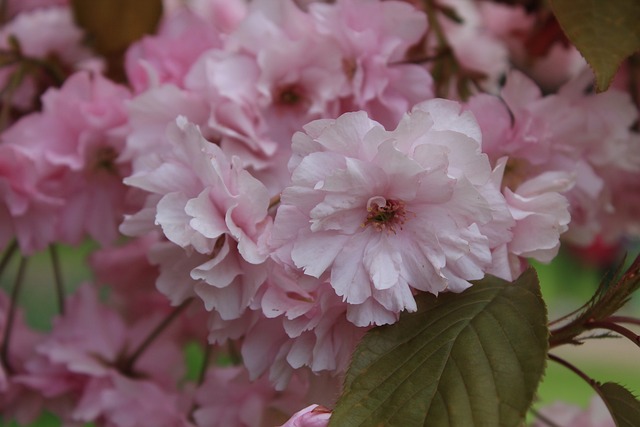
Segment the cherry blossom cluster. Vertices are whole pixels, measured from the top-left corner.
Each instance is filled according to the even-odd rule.
[[[105,77],[105,61],[84,45],[85,34],[74,22],[68,1],[9,1],[0,35],[0,51],[15,61],[1,67],[0,160],[0,247],[27,256],[60,244],[77,245],[89,238],[99,244],[90,259],[94,279],[69,295],[50,332],[35,332],[25,323],[8,294],[0,294],[0,414],[26,424],[48,410],[68,425],[141,426],[326,426],[342,375],[359,340],[370,327],[395,323],[401,313],[415,311],[417,293],[461,292],[488,274],[514,281],[531,259],[550,263],[563,242],[587,247],[599,238],[609,243],[640,232],[640,136],[637,131],[639,94],[627,90],[640,80],[637,69],[624,68],[610,91],[595,94],[590,71],[573,46],[541,36],[553,26],[529,10],[496,2],[343,0],[333,2],[280,0],[218,0],[166,1],[158,30],[131,45],[124,56],[125,83]],[[198,378],[185,377],[184,348],[195,343],[204,349],[203,367]]]

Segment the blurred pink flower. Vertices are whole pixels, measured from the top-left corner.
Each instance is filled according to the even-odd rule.
[[[616,425],[608,409],[602,399],[598,396],[594,396],[586,409],[573,405],[561,402],[557,402],[539,409],[539,413],[546,419],[551,421],[556,425],[564,427],[613,427]],[[532,427],[545,427],[550,424],[541,419],[533,422]]]
[[[64,74],[58,77],[65,78],[67,73],[84,68],[99,70],[102,66],[101,62],[83,44],[84,33],[74,22],[71,9],[67,6],[36,8],[29,11],[23,11],[12,20],[0,28],[0,50],[12,51],[10,38],[15,38],[21,55],[28,58],[51,62]],[[11,98],[11,103],[19,110],[23,112],[32,110],[36,108],[43,88],[59,84],[43,68],[39,73],[29,72],[27,66],[20,70],[18,66],[9,64],[0,68],[0,87],[5,88],[10,84],[12,74],[19,72],[25,74],[21,84],[16,88]],[[65,3],[49,1],[51,7],[56,3]]]
[[[119,161],[119,155],[124,146],[127,120],[124,103],[130,96],[128,90],[98,74],[79,72],[67,79],[62,87],[49,89],[42,98],[43,111],[25,116],[2,134],[3,142],[35,165],[31,167],[31,176],[27,182],[33,182],[36,191],[56,199],[58,205],[43,218],[37,215],[38,198],[17,216],[33,218],[32,228],[52,227],[54,235],[34,236],[27,230],[23,236],[18,224],[15,231],[22,250],[28,253],[42,249],[55,240],[71,244],[78,244],[88,235],[104,245],[112,243],[118,235],[117,227],[126,211],[137,203],[128,197],[130,190],[121,181],[129,172],[129,165]],[[16,204],[8,208],[15,215]],[[39,225],[34,221],[45,221],[47,225]]]
[[[126,324],[117,312],[100,303],[95,289],[89,285],[84,285],[68,298],[65,315],[55,319],[51,333],[39,343],[24,365],[24,369],[13,378],[15,382],[40,395],[48,409],[65,420],[72,421],[93,421],[102,416],[118,418],[120,412],[116,407],[128,405],[130,388],[158,388],[153,394],[176,394],[176,382],[183,375],[182,355],[177,342],[169,331],[165,331],[137,361],[134,366],[126,366],[126,361],[130,354],[147,336],[160,320],[157,316],[148,317],[133,324]],[[152,399],[137,407],[141,411],[147,411],[149,405],[161,405],[162,401]],[[126,423],[119,423],[105,425],[132,426]],[[150,382],[147,386],[137,381]],[[178,407],[173,407],[174,412],[178,414]]]
[[[32,423],[40,416],[43,409],[43,398],[37,393],[30,390],[14,379],[25,373],[25,364],[32,355],[36,347],[43,339],[43,335],[33,330],[26,324],[23,311],[19,308],[16,310],[10,337],[6,336],[10,302],[9,298],[4,292],[0,292],[0,343],[9,338],[8,352],[5,359],[0,364],[0,409],[1,419],[8,420],[15,420],[22,425]]]
[[[588,245],[602,230],[601,218],[618,209],[624,211],[627,207],[610,197],[621,183],[615,177],[630,176],[640,170],[640,151],[635,143],[637,136],[630,130],[639,115],[629,96],[613,89],[601,94],[587,93],[585,89],[591,85],[591,74],[584,73],[569,81],[555,94],[544,96],[534,82],[519,72],[512,71],[508,76],[500,99],[486,94],[474,96],[467,105],[477,118],[483,133],[483,148],[495,166],[505,161],[502,185],[511,209],[519,222],[527,217],[527,227],[522,223],[515,231],[519,249],[514,242],[511,248],[516,255],[533,257],[544,262],[550,261],[557,252],[560,235],[575,244]],[[620,236],[612,234],[606,238],[614,239]],[[529,199],[525,206],[523,202],[522,197]],[[638,222],[627,216],[626,221]],[[632,227],[621,225],[618,230]]]
[[[372,119],[387,127],[395,126],[405,112],[415,104],[433,97],[432,77],[424,66],[402,62],[408,50],[420,41],[427,29],[427,16],[406,2],[394,1],[340,0],[334,4],[314,3],[309,4],[309,12],[318,28],[318,32],[328,39],[333,40],[340,48],[340,53],[335,56],[341,60],[340,80],[346,78],[347,91],[343,93],[342,112],[362,110],[366,111]]]
[[[181,87],[188,71],[199,56],[209,49],[221,47],[220,35],[216,28],[199,16],[185,8],[181,8],[166,16],[155,36],[146,36],[129,47],[126,53],[125,64],[128,80],[136,93],[141,93],[151,88],[167,83],[171,83]]]
[[[307,403],[306,395],[310,386],[303,373],[294,377],[286,391],[276,391],[266,378],[251,381],[243,367],[213,367],[208,370],[204,381],[195,394],[195,401],[198,406],[194,413],[194,418],[197,426],[206,427],[271,427],[285,419],[298,407]]]

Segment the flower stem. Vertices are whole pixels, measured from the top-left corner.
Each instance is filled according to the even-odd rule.
[[[56,245],[52,244],[49,247],[50,254],[54,275],[54,281],[55,285],[59,311],[60,315],[65,315],[65,292],[62,277],[58,253]]]
[[[11,259],[13,255],[16,251],[18,247],[17,241],[13,240],[9,245],[0,260],[0,277],[1,277],[6,267]]]
[[[543,415],[538,411],[532,408],[528,409],[533,415],[536,419],[540,421],[549,427],[562,427],[553,421],[547,417]]]
[[[638,346],[640,347],[640,336],[636,334],[632,331],[625,327],[615,323],[608,321],[590,321],[585,324],[586,329],[606,329],[614,332],[619,334],[628,339]]]
[[[204,349],[204,353],[202,363],[198,377],[198,381],[197,383],[200,387],[204,382],[209,365],[210,360],[212,353],[212,345],[207,342]]]
[[[5,24],[8,20],[8,0],[0,0],[0,24]]]
[[[227,344],[227,348],[229,353],[229,357],[233,365],[238,365],[242,363],[242,356],[235,342],[231,340],[229,340]]]
[[[146,350],[169,325],[186,309],[193,299],[194,298],[189,298],[176,308],[156,326],[146,338],[128,358],[121,366],[122,372],[127,373],[131,373],[136,362]]]
[[[611,316],[604,320],[606,321],[616,323],[624,323],[628,324],[639,325],[640,327],[640,319],[631,317],[623,316]]]
[[[0,361],[5,369],[9,373],[15,373],[14,369],[10,362],[9,357],[10,342],[13,329],[13,325],[15,318],[17,306],[26,268],[28,258],[22,256],[18,269],[11,295],[10,304],[3,333],[3,337],[2,344],[0,348]]]
[[[597,381],[590,377],[585,373],[572,364],[565,360],[559,357],[549,353],[548,358],[553,361],[560,364],[573,372],[581,378],[597,391],[598,391],[598,385]]]

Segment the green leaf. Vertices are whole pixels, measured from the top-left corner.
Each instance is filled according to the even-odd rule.
[[[492,277],[485,278],[461,294],[445,293],[438,297],[428,294],[419,295],[417,312],[403,315],[396,324],[372,329],[358,346],[345,379],[344,390],[331,417],[330,426],[348,427],[383,426],[388,427],[439,426],[516,426],[522,423],[544,370],[548,345],[546,309],[540,293],[539,285],[534,269],[528,269],[514,284]]]
[[[632,393],[624,387],[615,383],[608,382],[601,385],[597,388],[599,394],[604,401],[616,423],[616,427],[636,427],[640,419],[640,403]]]
[[[607,89],[622,61],[629,56],[640,49],[640,2],[636,0],[551,0],[551,7],[564,32],[585,58],[592,68],[596,76],[597,91],[603,91]]]

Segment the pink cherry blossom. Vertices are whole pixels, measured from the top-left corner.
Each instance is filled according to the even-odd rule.
[[[185,298],[195,291],[204,302],[207,310],[216,309],[224,319],[234,319],[241,315],[266,277],[266,270],[263,264],[267,257],[266,240],[272,221],[267,212],[270,198],[266,188],[246,171],[238,157],[228,158],[219,147],[204,139],[198,128],[181,117],[168,130],[169,139],[173,144],[171,150],[158,158],[150,170],[139,172],[125,179],[126,183],[148,191],[155,206],[151,205],[148,209],[168,240],[187,251],[182,258],[155,258],[183,264],[184,279],[175,281],[171,286],[181,286],[177,292]],[[176,271],[176,267],[166,270],[161,267],[161,277],[164,271]],[[169,295],[177,295],[172,289],[166,289]],[[193,278],[192,285],[184,284]],[[174,303],[182,302],[172,297]]]
[[[159,427],[194,427],[188,420],[186,415],[190,408],[190,402],[186,401],[182,402],[179,394],[169,392],[152,381],[133,379],[113,373],[106,377],[92,380],[85,389],[82,398],[75,409],[72,416],[74,421],[93,422],[106,427],[136,427],[144,425],[151,425]]]
[[[334,39],[341,49],[341,78],[346,75],[349,91],[343,99],[343,112],[348,111],[363,110],[368,112],[371,118],[386,126],[395,126],[404,113],[415,104],[433,97],[432,78],[424,66],[402,63],[408,50],[423,37],[427,28],[427,19],[425,15],[407,3],[396,1],[377,2],[362,0],[342,0],[333,4],[313,3],[309,5],[310,14],[317,23],[320,33],[329,38]]]
[[[181,8],[166,17],[156,35],[147,36],[130,46],[126,54],[125,65],[128,78],[136,93],[140,93],[150,88],[166,83],[172,83],[178,86],[182,86],[185,75],[198,57],[208,49],[221,46],[220,34],[216,29],[202,18],[185,8]]]
[[[215,367],[208,371],[203,384],[198,389],[195,396],[195,400],[198,406],[194,413],[194,418],[198,426],[207,427],[224,427],[228,426],[249,427],[270,427],[283,422],[300,405],[306,404],[306,396],[310,386],[303,373],[295,377],[286,391],[278,392],[265,378],[250,382],[247,373],[242,367]]]
[[[68,5],[69,1],[67,0],[9,0],[7,6],[8,10],[8,14],[11,16],[31,10],[39,8],[46,8],[52,6],[57,6]]]
[[[168,266],[168,262],[160,262],[155,259],[163,246],[158,232],[154,232],[130,241],[123,245],[100,249],[92,253],[89,260],[97,284],[109,286],[109,304],[117,309],[127,322],[134,322],[153,315],[169,316],[175,308],[171,304],[178,305],[192,295],[170,298],[163,292],[165,283],[169,280],[173,283],[184,280],[183,276],[167,278],[168,272],[160,270]],[[191,304],[178,319],[174,320],[174,327],[179,329],[178,340],[185,342],[194,340],[204,342],[207,335],[206,325],[208,316],[203,308],[195,304]],[[179,259],[183,252],[181,248],[169,243],[178,250],[172,254],[174,260]]]
[[[201,56],[191,69],[185,84],[188,90],[204,94],[210,106],[210,117],[207,124],[211,131],[203,130],[204,134],[216,133],[221,147],[227,154],[240,156],[255,176],[275,191],[280,191],[286,180],[286,162],[290,154],[290,142],[292,134],[310,120],[339,114],[339,98],[346,90],[346,78],[342,72],[342,64],[339,47],[334,41],[318,33],[310,16],[302,11],[291,1],[260,0],[251,3],[246,17],[228,37],[222,49],[213,49]]]
[[[478,74],[482,77],[478,83],[482,91],[493,93],[498,90],[498,81],[505,74],[509,67],[508,54],[505,44],[487,30],[487,24],[480,12],[480,4],[476,2],[461,2],[454,0],[445,0],[440,2],[443,6],[452,8],[462,21],[462,24],[453,21],[442,14],[438,16],[446,39],[452,48],[456,58],[467,73]],[[455,79],[448,90],[455,96],[463,96],[454,85]],[[473,85],[469,89],[475,92]]]
[[[166,310],[169,305],[167,298],[155,291],[155,285],[159,272],[157,267],[152,265],[147,258],[147,253],[158,240],[158,236],[154,233],[140,238],[133,240],[122,246],[105,248],[93,252],[90,257],[89,262],[94,273],[96,283],[102,285],[108,285],[110,289],[109,298],[110,302],[129,320],[139,319],[157,310]]]
[[[313,404],[297,412],[284,424],[280,427],[327,427],[331,413],[332,412],[328,409],[319,405]]]
[[[557,402],[539,409],[540,414],[555,424],[565,427],[614,427],[616,424],[610,414],[608,409],[602,399],[598,396],[594,396],[586,409],[580,407],[576,405],[572,405],[561,402]],[[541,420],[532,423],[532,427],[543,427],[549,424]]]
[[[616,209],[605,189],[612,186],[607,185],[606,177],[617,175],[612,171],[635,171],[640,165],[639,158],[631,128],[638,115],[628,96],[614,90],[600,94],[585,94],[585,88],[591,84],[589,75],[583,74],[570,81],[556,94],[544,96],[533,82],[520,73],[512,72],[508,77],[500,99],[486,95],[479,95],[471,99],[468,105],[477,117],[483,131],[483,149],[495,164],[504,156],[508,156],[503,183],[514,195],[530,180],[535,180],[537,184],[529,184],[528,192],[535,186],[539,197],[545,192],[559,193],[567,199],[571,222],[569,223],[559,203],[529,203],[526,208],[520,203],[519,211],[530,211],[529,218],[547,229],[546,233],[535,232],[532,227],[520,227],[521,231],[529,231],[519,241],[538,246],[537,256],[531,253],[531,248],[526,252],[542,261],[550,261],[557,251],[557,240],[560,234],[575,244],[588,245],[601,231],[600,215]],[[513,252],[524,254],[521,249]],[[516,200],[508,195],[507,200]],[[557,196],[546,196],[559,200]]]
[[[345,372],[355,347],[368,328],[359,328],[347,320],[347,311],[350,306],[337,296],[329,283],[276,264],[272,262],[267,280],[253,306],[260,306],[262,316],[253,319],[252,324],[248,327],[242,342],[242,350],[243,360],[252,378],[256,378],[267,372],[276,389],[284,389],[294,371],[304,366],[309,367],[316,374],[327,372],[334,376]]]
[[[49,211],[47,217],[39,218],[37,198],[27,207],[19,208],[14,204],[8,208],[20,216],[37,217],[47,223],[41,226],[34,221],[31,226],[35,228],[53,227],[54,236],[49,232],[42,236],[34,236],[27,230],[23,236],[16,221],[16,233],[22,249],[28,253],[41,249],[54,240],[62,241],[71,244],[78,244],[87,234],[104,245],[111,243],[117,236],[117,227],[125,212],[135,206],[136,201],[127,198],[130,190],[122,184],[122,178],[128,174],[129,165],[119,161],[118,156],[124,145],[127,119],[123,104],[129,97],[128,90],[97,74],[81,72],[70,77],[60,89],[50,89],[42,98],[43,110],[24,117],[1,135],[5,144],[33,162],[32,176],[27,182],[33,182],[35,196],[41,193],[58,200],[56,208]]]
[[[19,308],[16,310],[11,332],[9,337],[6,336],[10,303],[9,298],[5,293],[0,292],[0,343],[9,338],[7,358],[0,363],[0,412],[5,420],[14,419],[24,425],[31,423],[40,415],[43,408],[43,399],[39,394],[33,392],[14,380],[25,372],[25,364],[32,355],[36,346],[43,339],[43,335],[33,330],[26,324],[23,311]]]
[[[412,291],[419,290],[436,294],[446,290],[459,292],[470,286],[469,280],[482,278],[492,262],[491,249],[509,240],[513,221],[507,212],[505,201],[491,180],[492,174],[488,159],[480,150],[480,129],[470,113],[461,113],[459,103],[434,99],[419,105],[403,119],[395,131],[388,131],[363,113],[348,113],[335,120],[314,121],[305,127],[305,133],[295,134],[293,144],[294,155],[290,163],[293,183],[282,192],[282,203],[277,213],[271,242],[277,259],[303,269],[305,274],[320,278],[327,274],[334,291],[350,304],[347,318],[357,325],[393,323],[398,312],[416,309]]]
[[[231,33],[240,23],[246,17],[248,6],[246,0],[191,0],[188,4],[189,8],[226,34]]]
[[[27,255],[45,247],[56,239],[57,232],[55,224],[51,220],[52,213],[56,212],[63,203],[63,199],[51,195],[40,185],[46,167],[43,162],[29,157],[16,146],[3,143],[0,147],[0,211],[0,247],[5,247],[12,238],[16,237],[22,252]]]
[[[159,321],[157,317],[144,319],[128,326],[117,313],[99,302],[95,289],[89,285],[84,285],[74,294],[68,298],[65,315],[55,319],[52,332],[36,346],[36,350],[25,363],[23,371],[15,376],[15,382],[41,395],[47,408],[68,421],[94,421],[102,415],[118,418],[119,414],[117,407],[127,404],[131,387],[150,388],[158,387],[165,393],[175,393],[175,383],[182,375],[181,352],[167,330],[132,366],[127,366],[125,362],[130,353],[141,343]],[[130,383],[123,376],[131,376],[131,382],[143,377],[154,384]],[[149,410],[150,401],[139,406],[140,411]],[[133,424],[115,422],[107,425],[129,426]],[[139,414],[130,414],[133,418]]]
[[[85,33],[74,23],[70,8],[61,6],[57,7],[38,8],[18,14],[15,18],[0,29],[0,49],[11,51],[11,38],[15,39],[19,46],[20,54],[28,58],[47,61],[56,58],[57,64],[53,66],[59,68],[58,72],[64,74],[56,78],[63,78],[65,72],[85,67],[100,69],[100,63],[96,59],[91,66],[92,53],[81,44]],[[9,83],[12,75],[19,72],[27,74],[11,97],[11,103],[20,111],[29,111],[35,108],[43,86],[44,88],[56,84],[55,80],[44,68],[37,73],[19,70],[17,66],[8,65],[0,68],[0,87],[6,87]]]
[[[509,54],[509,60],[520,70],[530,77],[547,92],[553,92],[565,83],[576,76],[584,69],[586,62],[577,49],[568,42],[553,14],[548,14],[546,18],[536,19],[536,13],[527,13],[522,5],[510,5],[494,2],[479,2],[478,7],[487,30],[492,36],[500,40],[507,47]]]

